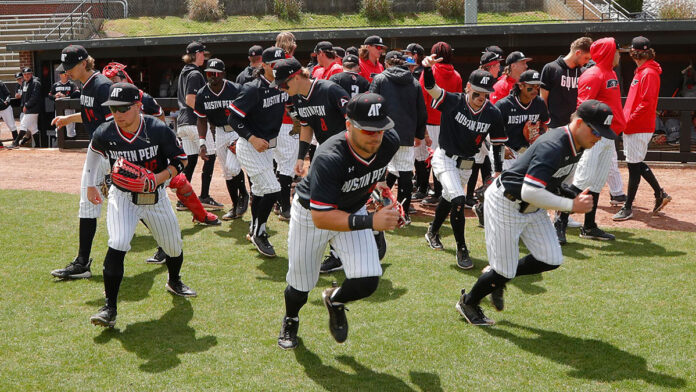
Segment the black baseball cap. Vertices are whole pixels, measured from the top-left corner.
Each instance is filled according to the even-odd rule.
[[[284,50],[278,47],[273,46],[265,49],[262,53],[262,59],[263,63],[272,64],[278,61],[286,58],[286,54]]]
[[[353,54],[353,55],[357,56],[359,55],[359,51],[358,50],[355,46],[351,46],[346,49],[346,54]]]
[[[417,43],[411,43],[406,47],[405,52],[406,52],[423,56],[425,53],[423,46]]]
[[[540,74],[537,70],[528,69],[521,74],[519,79],[518,82],[522,83],[526,83],[532,85],[539,85],[542,83],[540,78]]]
[[[403,60],[404,58],[403,54],[399,51],[394,50],[388,52],[385,57],[385,62],[390,60],[393,59],[399,59]]]
[[[342,58],[345,56],[346,52],[342,47],[334,46],[333,49],[334,53],[335,51],[337,56]]]
[[[613,114],[611,108],[606,104],[596,100],[588,100],[581,103],[577,109],[577,115],[591,128],[599,133],[603,137],[613,140],[617,137],[610,127],[613,120]]]
[[[248,51],[248,55],[249,57],[260,56],[262,55],[263,49],[260,45],[254,45],[250,47]]]
[[[343,64],[351,63],[354,64],[359,64],[359,60],[358,56],[351,54],[346,54],[343,58]]]
[[[508,55],[505,61],[505,65],[510,65],[519,61],[529,61],[533,60],[531,58],[527,58],[521,51],[514,51]]]
[[[199,52],[203,52],[207,51],[205,45],[197,41],[192,41],[194,42],[189,43],[186,49],[186,54],[194,54]]]
[[[477,69],[472,72],[469,77],[468,81],[474,91],[481,92],[490,93],[494,92],[493,85],[495,84],[496,80],[490,72],[483,70]]]
[[[19,79],[23,78],[22,72],[20,71],[21,72],[17,72],[15,75],[15,79]]]
[[[333,46],[331,42],[327,41],[322,41],[318,43],[317,44],[314,49],[314,52],[318,54],[319,52],[326,51],[333,51]]]
[[[60,74],[65,74],[66,72],[63,66],[62,65],[61,63],[56,69],[56,71]]]
[[[22,73],[33,73],[32,69],[29,67],[25,67],[22,69]]]
[[[480,66],[488,65],[489,64],[495,62],[502,62],[503,60],[502,56],[497,53],[493,52],[484,52],[481,57],[480,62]]]
[[[367,37],[364,41],[364,45],[372,45],[376,46],[385,47],[385,46],[381,37],[374,35],[376,36],[371,36]]]
[[[207,72],[212,72],[221,73],[225,71],[225,65],[223,61],[219,59],[215,58],[208,60],[207,63],[206,67],[204,71]]]
[[[101,105],[103,106],[125,106],[130,105],[141,100],[140,91],[137,87],[129,83],[121,82],[123,83],[115,83],[110,86],[109,91],[109,99]]]
[[[293,57],[292,58],[284,59],[280,60],[275,63],[273,68],[274,80],[269,86],[276,88],[298,73],[301,72],[302,66],[298,60]]]
[[[88,53],[84,47],[80,45],[69,45],[62,50],[61,57],[61,62],[64,70],[69,70],[71,69],[82,61],[88,58]]]
[[[393,128],[394,124],[392,120],[386,113],[385,97],[375,93],[366,92],[357,95],[350,99],[346,107],[346,111],[347,117],[353,126],[368,131],[381,131]]]
[[[493,45],[486,47],[482,53],[490,52],[498,54],[501,58],[503,57],[504,53],[502,49],[499,46]]]
[[[632,49],[641,51],[648,50],[651,48],[651,44],[649,40],[645,37],[641,36],[640,36],[632,38],[632,44],[631,42]]]

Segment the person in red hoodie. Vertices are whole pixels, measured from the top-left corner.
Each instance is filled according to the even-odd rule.
[[[433,176],[433,195],[427,195],[429,186],[430,170],[426,161],[429,155],[428,146],[434,151],[439,145],[438,141],[440,132],[441,112],[431,107],[432,98],[424,86],[424,79],[421,73],[420,82],[427,111],[425,142],[415,149],[415,163],[417,190],[413,196],[412,200],[424,199],[420,204],[431,206],[437,206],[442,192],[442,184]],[[461,75],[454,69],[452,64],[453,50],[449,44],[441,41],[433,45],[431,49],[431,54],[435,54],[437,58],[442,58],[442,62],[433,64],[432,69],[436,84],[447,92],[458,93],[463,91]]]
[[[371,82],[374,75],[378,74],[384,71],[384,66],[378,61],[386,48],[381,37],[377,36],[370,36],[365,39],[364,43],[359,50],[360,66],[360,75]]]
[[[527,58],[521,51],[514,51],[507,56],[505,62],[506,65],[501,76],[498,79],[493,88],[495,91],[491,94],[489,99],[492,104],[494,104],[499,100],[506,97],[514,86],[515,86],[522,72],[528,69],[527,63],[533,59]]]
[[[331,42],[325,41],[321,41],[316,46],[314,50],[317,56],[318,65],[314,67],[312,74],[312,78],[317,79],[323,79],[327,80],[334,75],[343,72],[343,68],[342,66]]]
[[[623,132],[626,126],[626,122],[621,103],[621,95],[618,78],[613,69],[620,63],[619,47],[614,38],[606,37],[593,42],[590,48],[590,53],[596,65],[583,72],[578,81],[578,106],[583,102],[592,99],[605,103],[611,108],[613,115],[610,126],[617,135]],[[584,224],[580,229],[580,237],[589,239],[602,240],[615,240],[614,235],[605,232],[597,226],[595,219],[600,192],[606,182],[616,156],[614,140],[603,138],[590,149],[585,151],[577,166],[572,187],[578,193],[588,188],[593,196],[593,210],[585,214]]]
[[[672,199],[660,186],[653,172],[643,161],[646,155],[648,144],[654,134],[657,104],[660,87],[660,75],[662,71],[660,66],[655,60],[655,52],[647,38],[640,36],[633,38],[630,54],[637,66],[625,104],[623,112],[626,119],[626,127],[624,131],[623,143],[629,175],[627,199],[623,207],[613,217],[613,221],[624,221],[633,217],[632,206],[642,176],[652,186],[655,196],[655,204],[652,213],[657,213],[665,207]]]

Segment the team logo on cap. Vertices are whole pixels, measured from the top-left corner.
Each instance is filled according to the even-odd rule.
[[[116,87],[118,88],[114,88],[111,94],[111,97],[118,97],[120,93],[122,90],[122,88]]]
[[[61,56],[61,62],[65,62],[67,57],[67,54],[66,53],[62,53]]]
[[[485,84],[489,83],[489,79],[491,79],[487,76],[486,76],[482,77],[482,78],[480,82],[481,84]]]
[[[539,78],[539,73],[537,72],[536,71],[533,75],[533,79],[535,79]]]
[[[610,126],[613,120],[613,115],[608,115],[605,120],[604,123],[604,125]]]
[[[275,70],[274,68],[272,71],[274,78],[276,78],[277,72],[276,68]]]
[[[213,67],[217,65],[217,61],[214,60],[210,62],[209,66]]]
[[[279,49],[275,51],[275,57],[277,58],[281,58],[283,53],[283,50],[281,49]]]
[[[381,103],[373,103],[375,104],[371,104],[371,106],[368,112],[368,116],[371,117],[376,117],[380,116],[380,109],[382,105]]]

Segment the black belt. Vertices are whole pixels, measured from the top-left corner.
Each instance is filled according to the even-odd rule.
[[[306,200],[298,197],[298,201],[300,205],[306,209],[310,210],[310,204],[309,200]]]
[[[506,190],[499,176],[496,179],[496,185],[503,189],[503,193],[504,197],[513,202],[519,204],[519,213],[529,213],[526,211],[530,204],[516,197],[510,192]],[[535,212],[539,209],[534,209],[534,211],[528,211],[531,212]]]
[[[456,164],[457,168],[464,169],[471,169],[472,166],[475,161],[475,157],[463,157],[455,154],[451,154],[445,151],[444,152],[444,153],[448,158],[456,160]],[[468,162],[468,164],[463,165],[466,167],[463,167],[462,162]]]

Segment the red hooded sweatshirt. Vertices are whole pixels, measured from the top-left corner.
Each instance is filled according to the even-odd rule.
[[[613,119],[611,125],[611,129],[617,134],[623,132],[626,126],[626,121],[623,112],[621,101],[621,94],[618,79],[613,69],[613,61],[617,48],[614,38],[609,37],[597,40],[591,45],[590,54],[596,65],[585,71],[580,77],[578,81],[578,93],[577,106],[587,100],[594,99],[606,104],[611,108],[613,115]]]
[[[489,98],[491,103],[494,104],[498,101],[508,96],[513,87],[517,83],[517,79],[512,78],[508,75],[504,74],[499,77],[497,82],[493,85],[494,92],[490,94]]]
[[[360,75],[362,76],[370,82],[372,82],[373,74],[378,74],[384,71],[384,66],[378,61],[374,65],[369,59],[364,61],[361,57],[359,60],[360,70]]]
[[[459,73],[455,70],[451,64],[435,63],[432,67],[432,69],[435,81],[438,86],[447,92],[458,93],[463,91],[462,83],[462,79]],[[440,125],[441,121],[441,111],[432,108],[431,106],[432,98],[426,90],[424,86],[424,78],[422,73],[419,80],[421,86],[427,110],[427,125]]]
[[[655,128],[656,112],[658,98],[660,87],[660,74],[663,72],[660,66],[655,60],[648,60],[644,64],[637,68],[629,90],[627,99],[624,106],[624,115],[627,122],[625,130],[625,134],[644,133],[653,133]]]

